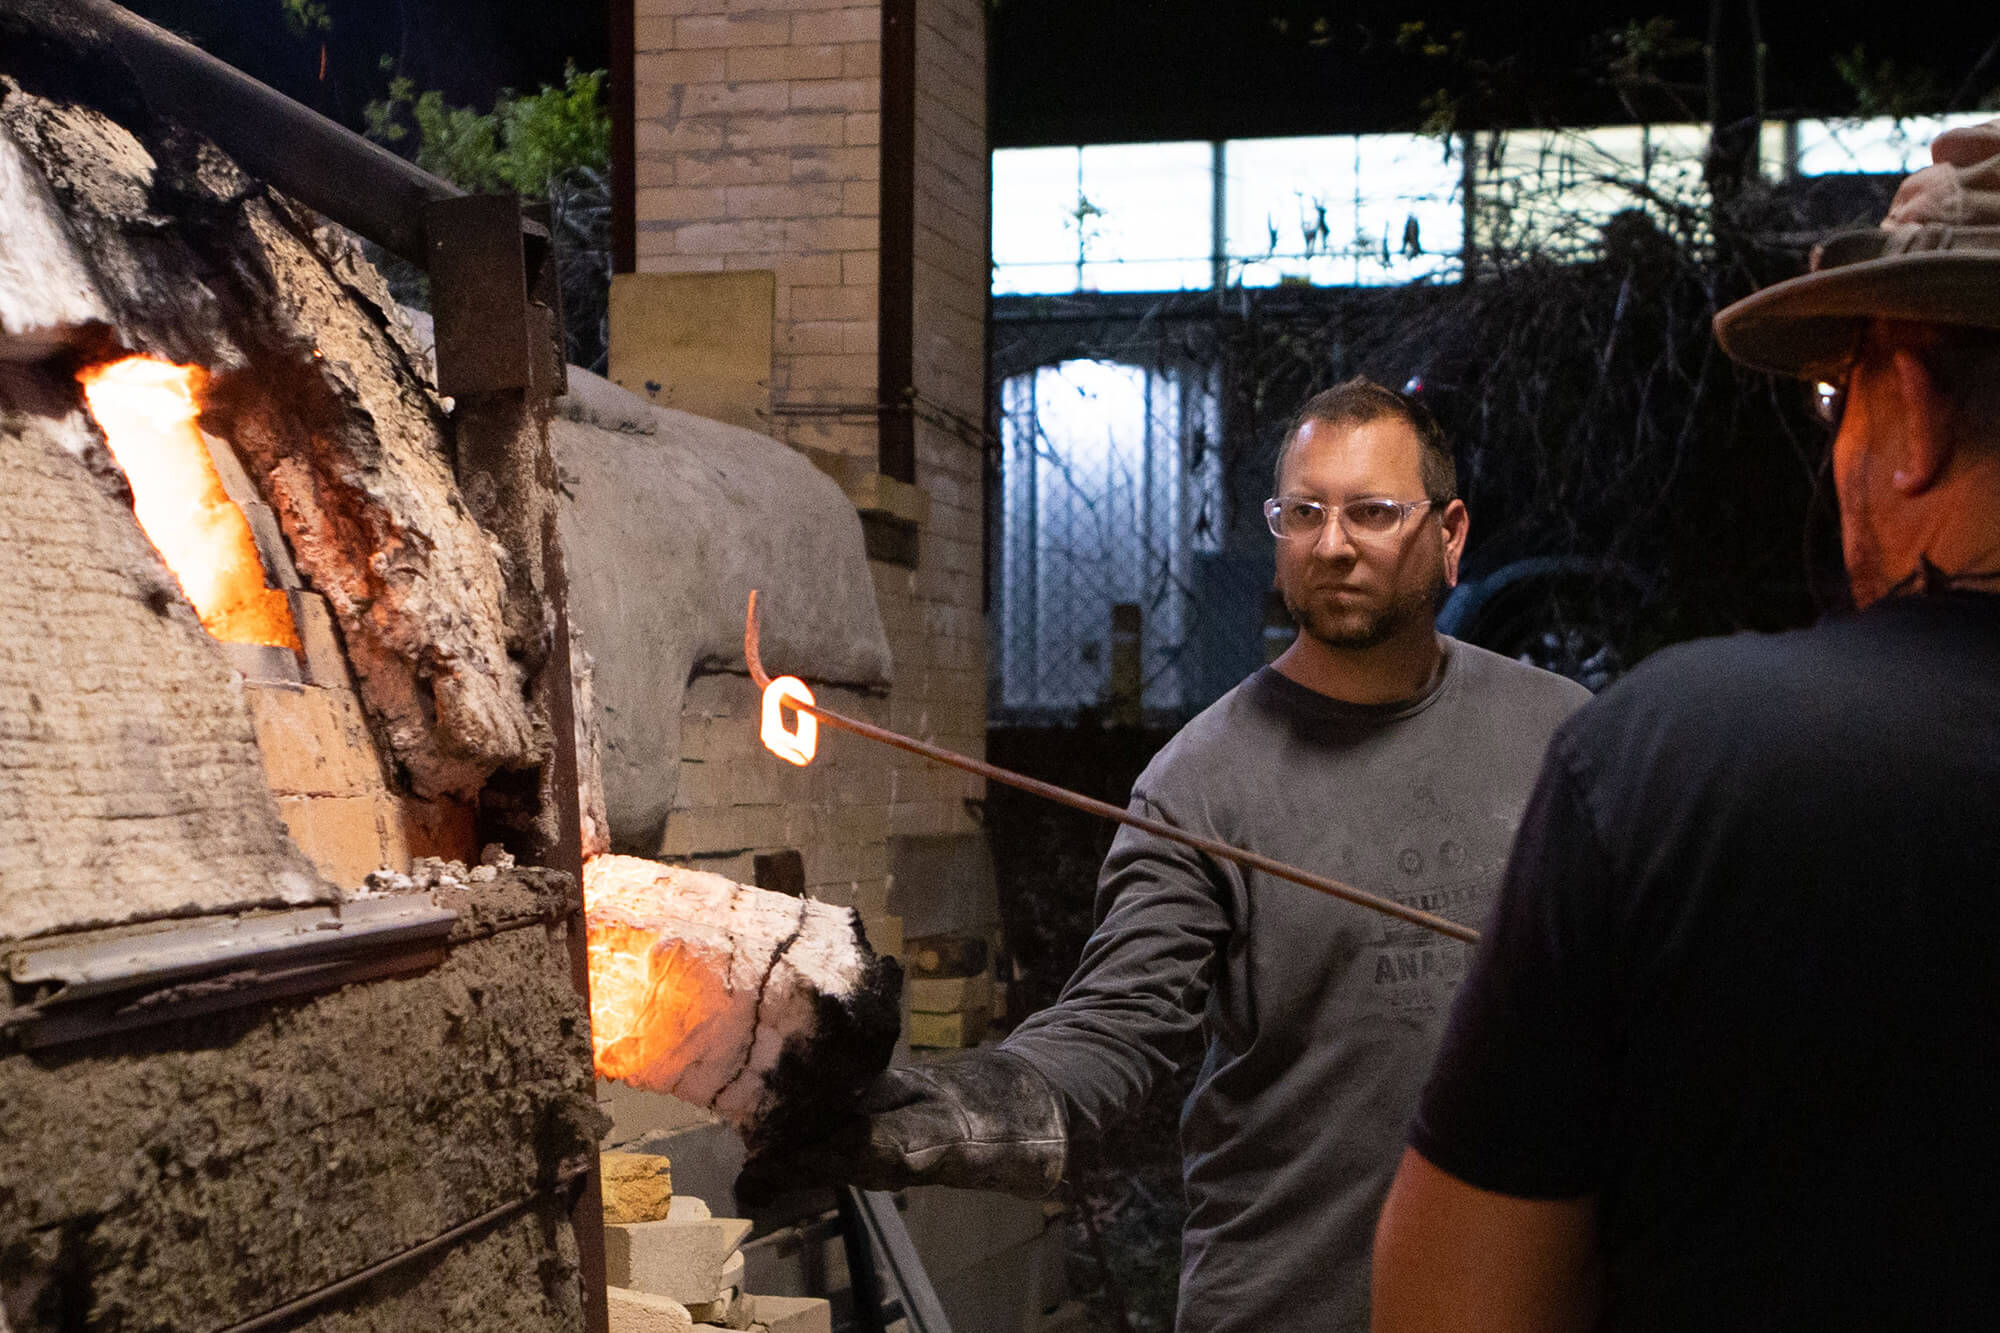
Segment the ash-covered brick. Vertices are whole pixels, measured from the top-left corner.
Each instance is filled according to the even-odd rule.
[[[123,501],[94,478],[85,461],[95,457],[104,476],[110,463],[78,420],[0,413],[0,705],[0,810],[6,811],[7,835],[0,844],[0,940],[196,910],[329,899],[332,891],[290,847],[268,788],[248,711],[220,652],[204,633]],[[6,400],[19,405],[34,396],[30,373],[13,371]],[[61,402],[56,386],[44,385],[47,402]]]

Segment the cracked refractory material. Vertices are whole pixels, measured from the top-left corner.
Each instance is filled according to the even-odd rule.
[[[901,976],[896,962],[875,956],[852,909],[742,885],[717,875],[624,856],[602,856],[585,866],[585,890],[592,978],[592,1037],[600,1074],[711,1109],[734,1125],[754,1148],[784,1141],[796,1127],[848,1106],[887,1064],[897,1033]]]

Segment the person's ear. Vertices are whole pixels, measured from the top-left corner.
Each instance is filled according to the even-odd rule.
[[[1445,574],[1448,586],[1457,587],[1460,561],[1469,530],[1469,511],[1462,500],[1454,498],[1445,506],[1440,518],[1440,529],[1442,534]]]
[[[1954,453],[1952,406],[1932,371],[1913,350],[1899,347],[1891,354],[1902,422],[1900,454],[1890,480],[1897,492],[1906,497],[1920,496],[1937,484]]]

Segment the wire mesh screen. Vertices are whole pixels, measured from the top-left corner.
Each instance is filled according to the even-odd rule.
[[[1122,722],[1182,716],[1203,707],[1258,660],[1262,572],[1235,579],[1218,576],[1233,566],[1224,549],[1224,474],[1219,448],[1219,403],[1213,371],[1073,358],[1012,376],[1002,382],[999,560],[991,625],[993,672],[991,711],[1001,725],[1064,722],[1091,711]]]

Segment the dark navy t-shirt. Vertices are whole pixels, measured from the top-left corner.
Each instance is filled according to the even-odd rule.
[[[1662,652],[1560,728],[1524,820],[1492,926],[1458,1001],[1411,1138],[1427,1159],[1474,1186],[1527,1198],[1597,1195],[1612,1329],[2000,1328],[2000,597],[1950,594],[1897,600],[1805,632],[1714,641]]]

